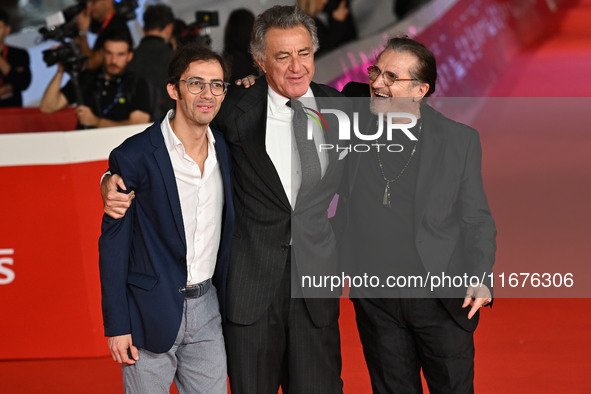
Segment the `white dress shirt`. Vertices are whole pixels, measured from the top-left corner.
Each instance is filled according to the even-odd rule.
[[[297,197],[301,184],[301,165],[294,134],[292,122],[293,110],[285,104],[290,100],[275,92],[270,86],[268,92],[267,120],[266,125],[266,151],[274,165],[281,181],[287,197],[292,207],[295,207]],[[317,147],[325,142],[324,136],[322,131],[316,122],[312,122],[314,140]],[[310,87],[302,97],[307,99],[303,104],[317,111],[317,106],[312,92]],[[324,176],[328,163],[328,154],[324,151],[318,153],[321,167],[321,176]]]
[[[211,278],[214,273],[221,235],[221,223],[224,200],[222,176],[214,146],[215,140],[210,128],[207,131],[208,155],[205,161],[203,174],[195,161],[186,154],[183,144],[174,133],[170,125],[170,121],[174,116],[174,110],[170,110],[160,125],[167,150],[171,159],[176,181],[181,207],[187,247],[187,285],[196,284]]]

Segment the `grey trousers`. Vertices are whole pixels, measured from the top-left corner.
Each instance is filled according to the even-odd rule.
[[[166,353],[153,353],[144,349],[139,349],[139,359],[134,365],[122,365],[124,393],[150,394],[155,393],[169,393],[173,378],[180,393],[227,394],[227,373],[226,356],[216,289],[212,286],[207,293],[198,298],[185,300],[181,325],[176,339],[171,349]]]

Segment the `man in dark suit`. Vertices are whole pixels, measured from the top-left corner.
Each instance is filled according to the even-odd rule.
[[[255,19],[251,52],[266,77],[249,89],[231,87],[227,100],[213,124],[224,132],[232,153],[235,172],[235,200],[237,215],[228,280],[227,323],[225,327],[230,381],[232,393],[277,393],[280,384],[285,393],[337,393],[342,391],[340,345],[338,323],[338,299],[303,298],[299,289],[291,284],[296,272],[305,271],[310,266],[336,269],[336,244],[326,212],[341,178],[343,162],[335,152],[319,154],[320,172],[317,182],[303,190],[306,181],[305,164],[298,165],[299,157],[293,155],[291,120],[293,112],[287,104],[290,98],[309,98],[319,107],[324,106],[324,98],[340,95],[333,89],[310,82],[314,74],[314,52],[318,46],[313,20],[296,7],[274,6]],[[338,127],[329,125],[327,134],[314,134],[315,143],[320,138],[335,140]]]
[[[173,378],[180,392],[225,394],[227,390],[226,363],[220,308],[224,306],[230,242],[233,230],[234,214],[231,185],[231,164],[230,153],[221,133],[210,128],[209,124],[219,110],[227,89],[221,56],[199,45],[186,45],[171,60],[168,73],[168,93],[176,103],[176,108],[143,132],[128,139],[110,153],[109,170],[125,178],[127,188],[134,191],[135,197],[126,215],[117,220],[104,215],[99,246],[102,299],[105,334],[113,359],[122,364],[125,392],[145,393],[168,392]]]
[[[355,96],[371,95],[371,112],[378,115],[369,121],[367,129],[375,129],[380,113],[403,112],[416,118],[416,125],[409,129],[413,139],[397,130],[388,141],[383,135],[377,140],[371,151],[350,155],[347,181],[337,214],[346,216],[348,224],[344,237],[342,255],[353,274],[374,274],[384,280],[386,276],[427,278],[427,274],[440,276],[490,278],[496,247],[496,231],[484,191],[481,170],[481,148],[478,134],[474,129],[450,120],[423,102],[435,90],[436,66],[434,55],[421,44],[408,38],[392,38],[369,71],[370,86],[360,90],[359,84],[351,84],[343,91]],[[422,393],[421,368],[432,393],[473,393],[474,359],[473,333],[478,323],[479,308],[491,302],[490,284],[463,281],[461,285],[442,286],[433,293],[418,286],[404,286],[399,280],[397,288],[360,288],[351,290],[360,334],[374,393]],[[407,119],[399,119],[397,123],[408,123]],[[391,145],[396,148],[389,151],[386,147]]]

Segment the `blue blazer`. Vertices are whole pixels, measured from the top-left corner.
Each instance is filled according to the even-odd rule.
[[[132,333],[133,345],[157,353],[167,352],[172,346],[181,323],[184,297],[178,290],[187,283],[186,242],[180,202],[173,167],[161,132],[160,122],[156,122],[143,132],[129,138],[111,152],[109,159],[110,172],[122,175],[128,190],[135,190],[136,196],[125,216],[120,219],[112,219],[107,214],[103,216],[101,236],[99,240],[99,263],[101,282],[103,318],[105,336],[110,337]],[[224,203],[221,238],[213,282],[217,289],[222,316],[225,316],[226,284],[229,256],[234,220],[231,183],[231,160],[229,150],[221,133],[212,130],[216,141],[215,148],[223,179]]]

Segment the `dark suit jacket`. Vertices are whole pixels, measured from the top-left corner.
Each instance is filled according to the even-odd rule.
[[[425,270],[433,275],[441,275],[442,271],[449,275],[475,275],[481,278],[491,273],[496,249],[496,230],[484,191],[481,170],[481,148],[479,136],[476,130],[447,118],[426,104],[421,107],[422,120],[421,151],[415,193],[414,224],[415,245]],[[469,321],[467,317],[468,309],[461,309],[465,288],[439,290],[441,301],[459,324],[467,330],[474,330],[478,321],[478,314]],[[349,162],[350,166],[346,177],[349,181],[343,193],[350,193],[359,175],[357,171],[359,155],[352,155]],[[354,229],[347,229],[344,236],[342,254],[344,258],[351,255],[346,249],[353,244]],[[348,88],[348,92],[356,92],[358,96],[368,90],[357,84]],[[345,206],[339,207],[338,214],[347,215],[346,198],[341,198],[340,202]],[[357,264],[349,261],[346,265]],[[493,291],[489,281],[487,285]]]
[[[329,163],[325,175],[316,187],[307,195],[298,197],[296,207],[293,211],[272,161],[266,152],[265,141],[268,85],[262,77],[251,89],[231,87],[223,105],[213,124],[224,133],[233,157],[235,174],[234,199],[237,214],[228,279],[228,292],[227,307],[228,319],[237,324],[250,324],[257,321],[273,300],[283,277],[288,253],[292,250],[292,274],[296,268],[302,274],[311,270],[335,270],[337,262],[335,238],[327,216],[327,210],[339,183],[344,165],[336,151],[329,153]],[[314,324],[321,328],[338,320],[338,298],[305,300]],[[312,83],[311,87],[319,106],[323,106],[324,97],[341,96],[335,89]],[[338,126],[334,117],[327,116],[328,128],[327,141],[336,141]],[[293,247],[288,246],[293,236]]]
[[[161,131],[160,122],[156,122],[142,133],[132,136],[111,152],[109,160],[110,172],[122,175],[129,190],[135,190],[136,196],[124,218],[116,220],[104,214],[99,245],[99,261],[105,336],[115,336],[132,333],[133,345],[158,353],[167,352],[174,343],[182,318],[184,295],[178,291],[187,283],[186,242],[180,202],[173,168]],[[216,141],[215,148],[223,179],[224,197],[224,206],[222,218],[222,232],[213,282],[217,289],[220,305],[224,305],[230,243],[233,230],[234,214],[231,186],[231,161],[229,151],[222,134],[212,129]]]

